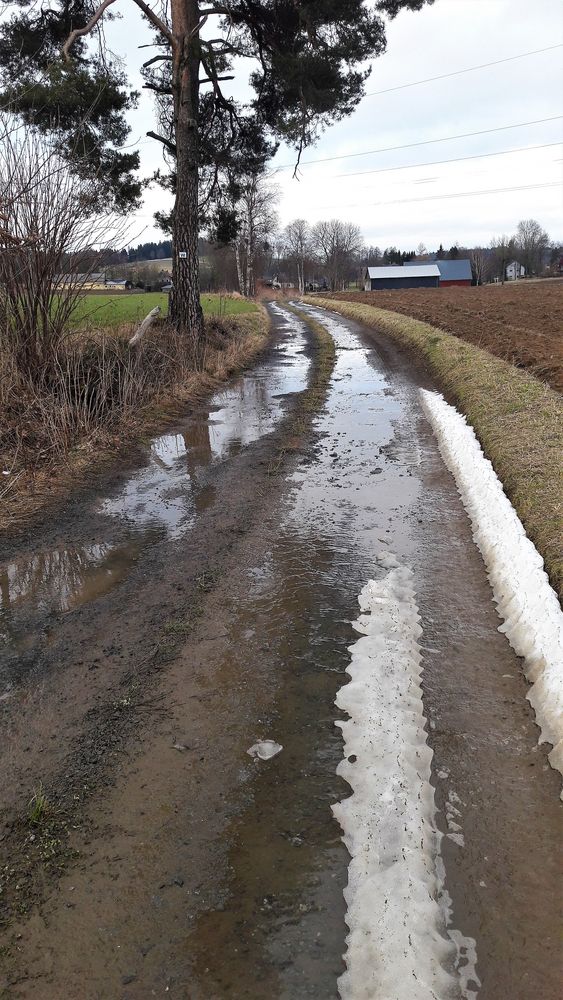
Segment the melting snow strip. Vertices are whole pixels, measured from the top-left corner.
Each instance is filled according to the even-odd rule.
[[[338,691],[336,703],[351,719],[336,724],[342,728],[346,756],[337,771],[352,787],[353,795],[333,807],[351,857],[348,885],[344,893],[347,905],[347,970],[337,983],[343,1000],[442,1000],[459,995],[459,977],[452,971],[458,963],[459,950],[447,932],[442,880],[438,873],[440,835],[435,826],[434,792],[430,782],[432,752],[426,742],[421,685],[421,651],[417,640],[422,631],[409,568],[400,566],[393,556],[380,557],[379,562],[388,572],[381,581],[369,581],[359,596],[361,615],[353,626],[363,636],[351,647],[350,682]]]
[[[498,613],[503,622],[499,628],[517,654],[523,658],[526,676],[533,686],[527,696],[536,713],[536,720],[541,729],[540,742],[546,741],[554,745],[549,757],[551,765],[563,774],[563,615],[556,595],[543,568],[543,560],[528,537],[489,460],[485,457],[473,430],[464,417],[437,393],[421,390],[423,406],[435,433],[444,462],[452,473],[473,528],[473,536],[484,560]]]

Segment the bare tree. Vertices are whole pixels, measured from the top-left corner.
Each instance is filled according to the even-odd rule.
[[[469,253],[473,277],[477,285],[482,285],[484,280],[487,260],[485,251],[482,247],[475,247]]]
[[[123,238],[123,225],[112,216],[93,218],[91,209],[96,200],[91,181],[82,181],[71,175],[65,162],[46,142],[32,133],[4,128],[0,148],[0,343],[10,354],[22,374],[35,380],[48,374],[58,346],[67,332],[71,317],[79,302],[85,286],[96,267],[101,252]]]
[[[305,283],[305,261],[309,250],[311,235],[311,230],[308,222],[303,219],[296,219],[287,226],[284,231],[284,247],[285,253],[289,261],[296,267],[298,288],[300,293],[304,293]]]
[[[326,268],[330,278],[331,290],[337,290],[343,287],[349,272],[353,268],[356,256],[361,253],[363,246],[362,234],[358,226],[335,219],[317,223],[312,229],[312,245],[322,264]]]
[[[279,194],[278,190],[264,175],[253,175],[241,183],[241,196],[237,207],[239,216],[240,228],[234,245],[240,293],[247,297],[253,297],[256,292],[256,267],[257,255],[267,242],[273,243],[277,234],[278,226],[278,217],[275,207]]]
[[[513,238],[507,236],[505,234],[493,238],[491,242],[491,246],[493,261],[493,265],[495,272],[495,277],[500,277],[502,285],[506,279],[506,269],[508,265],[514,257],[515,251]]]
[[[362,252],[362,264],[366,266],[380,266],[382,259],[382,252],[379,246],[365,246]]]
[[[548,235],[537,221],[533,219],[519,221],[517,228],[514,243],[516,259],[525,267],[526,275],[538,274],[542,272],[544,253],[548,250],[550,243]]]

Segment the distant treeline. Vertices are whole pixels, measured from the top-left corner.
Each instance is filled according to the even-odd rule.
[[[114,264],[124,264],[138,262],[146,262],[163,260],[172,258],[172,240],[163,240],[158,242],[150,242],[142,243],[134,247],[125,248],[120,251],[114,251],[111,260],[107,263]],[[200,244],[199,249],[200,257],[205,254],[205,248],[208,246],[207,241],[200,239]]]
[[[369,266],[401,265],[410,261],[417,259],[435,258],[439,260],[444,259],[457,259],[460,255],[460,249],[454,245],[447,252],[441,243],[435,254],[430,254],[426,247],[420,244],[417,250],[407,251],[402,251],[393,246],[389,247],[382,251],[378,246],[366,246],[365,264]]]

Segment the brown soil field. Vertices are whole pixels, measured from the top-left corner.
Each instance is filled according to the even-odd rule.
[[[440,328],[485,349],[520,368],[525,368],[557,390],[563,391],[563,282],[549,283],[538,282],[533,284],[493,285],[478,287],[453,287],[437,289],[414,289],[391,291],[384,290],[364,293],[337,293],[332,297],[364,302],[370,305],[408,315]]]

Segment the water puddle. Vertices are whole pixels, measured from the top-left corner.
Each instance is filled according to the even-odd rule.
[[[420,791],[433,818],[435,805],[440,834],[428,855],[428,883],[435,886],[439,915],[426,920],[427,893],[411,879],[399,892],[392,880],[402,853],[417,868],[426,863],[416,837],[407,852],[394,832],[404,785],[389,782],[381,795],[368,775],[381,827],[376,855],[379,885],[365,878],[365,857],[359,859],[368,917],[361,929],[361,948],[351,957],[368,992],[351,988],[350,977],[341,978],[342,996],[427,997],[431,988],[423,970],[431,949],[427,940],[417,956],[416,933],[434,935],[433,996],[474,998],[483,991],[499,1000],[525,1000],[536,981],[550,1000],[560,994],[560,962],[554,930],[558,902],[556,870],[558,825],[556,792],[540,776],[537,737],[522,694],[514,709],[505,689],[519,665],[498,628],[486,576],[455,488],[440,459],[435,441],[421,418],[416,374],[391,353],[392,371],[357,325],[310,309],[331,331],[337,346],[336,365],[327,401],[314,423],[318,437],[289,479],[289,491],[266,558],[251,571],[226,654],[225,672],[236,685],[242,635],[258,630],[268,664],[271,706],[241,740],[237,815],[213,847],[225,861],[220,900],[194,918],[187,948],[192,961],[189,995],[195,1000],[230,996],[255,998],[257,981],[262,995],[284,1000],[300,997],[337,998],[346,951],[346,909],[342,895],[350,860],[330,808],[351,792],[336,772],[343,758],[343,743],[336,726],[335,692],[346,689],[360,591],[372,579],[377,593],[393,552],[401,565],[412,567],[412,589],[421,618],[422,690],[417,733],[432,779]],[[412,731],[407,723],[392,727],[387,710],[372,736],[378,768],[395,763]],[[244,762],[250,742],[268,738],[283,746],[283,752],[260,767]],[[381,646],[381,609],[376,608],[370,639],[382,654],[380,666],[392,697],[399,691]],[[386,895],[401,897],[410,925],[394,935]],[[355,748],[339,771],[344,776],[357,765],[364,750]],[[395,948],[413,962],[413,975],[401,974]],[[414,792],[418,792],[419,752],[415,745],[411,757]],[[375,985],[360,973],[362,961],[372,977],[376,968]],[[370,761],[363,760],[355,773],[360,779]],[[392,986],[380,972],[385,958]],[[374,680],[374,702],[384,703]],[[405,830],[414,813],[406,804]]]
[[[17,653],[34,642],[25,617],[31,611],[37,619],[66,612],[109,592],[125,578],[146,546],[165,539],[178,539],[191,529],[199,516],[214,503],[214,487],[206,481],[205,472],[210,466],[227,460],[273,430],[284,417],[290,395],[305,390],[309,367],[305,325],[288,319],[277,307],[273,307],[277,335],[276,345],[256,368],[239,376],[212,397],[209,404],[179,424],[172,432],[157,437],[146,451],[146,464],[134,471],[112,495],[102,498],[92,512],[96,527],[96,539],[84,545],[70,537],[51,549],[30,551],[0,565],[0,637]]]
[[[35,595],[38,607],[43,610],[68,611],[92,599],[107,588],[108,582],[115,583],[121,579],[138,556],[139,546],[133,542],[126,546],[114,547],[102,544],[94,544],[78,548],[64,548],[37,553],[31,558],[17,559],[3,566],[0,572],[0,612],[4,615]]]
[[[324,313],[320,317],[336,341],[336,363],[326,404],[315,420],[316,442],[291,476],[278,534],[266,559],[249,573],[248,595],[239,608],[237,635],[259,626],[280,695],[254,735],[259,740],[270,736],[283,746],[283,752],[260,768],[244,768],[243,808],[225,837],[230,876],[225,887],[226,899],[220,908],[209,910],[198,919],[188,942],[194,961],[192,985],[194,1000],[215,996],[254,997],[257,969],[266,994],[276,998],[315,997],[324,1000],[338,996],[337,980],[344,970],[345,905],[343,896],[349,859],[329,806],[347,796],[349,788],[335,772],[342,757],[342,737],[335,725],[335,694],[346,681],[358,595],[367,579],[382,576],[377,554],[388,547],[412,556],[413,542],[409,526],[413,519],[421,484],[405,470],[417,453],[416,439],[400,441],[396,428],[404,423],[412,400],[388,380],[370,344]],[[396,454],[392,460],[385,451],[392,442]]]

